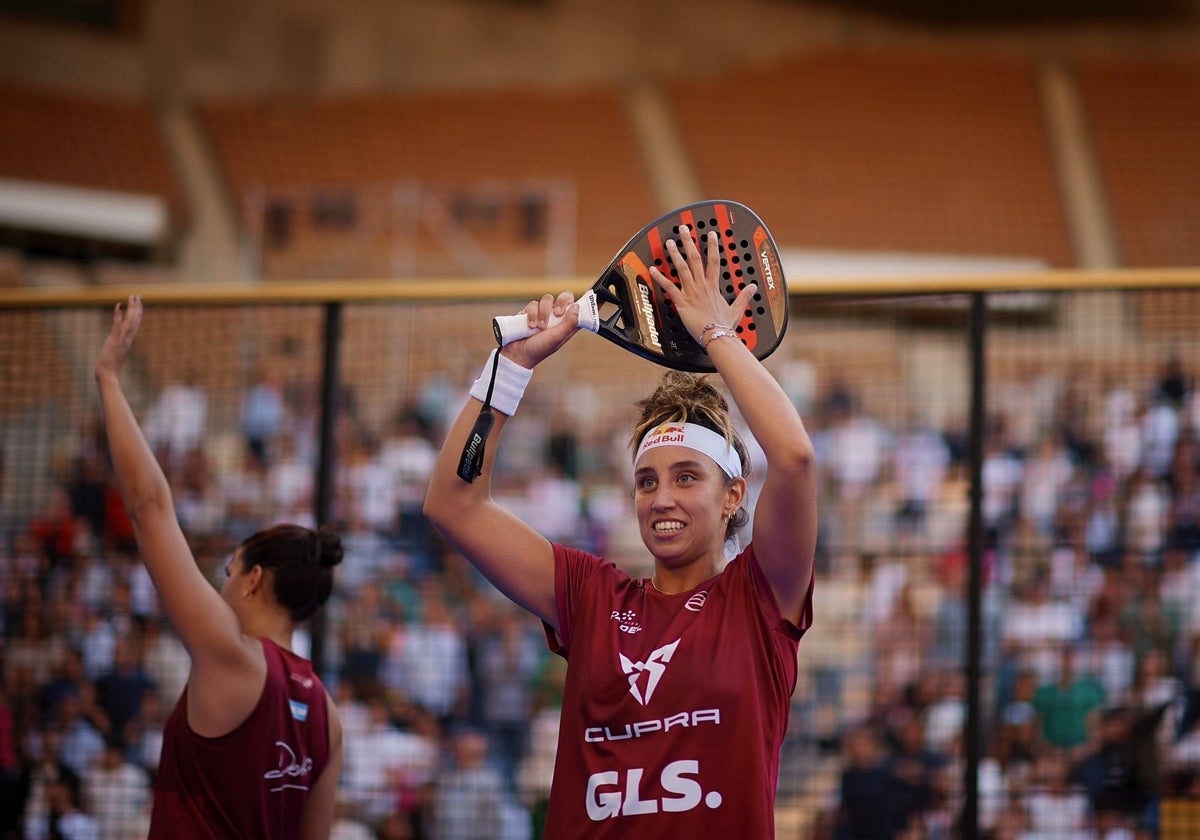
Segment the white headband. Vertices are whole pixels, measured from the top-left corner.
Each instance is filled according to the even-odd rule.
[[[705,427],[691,423],[664,423],[648,431],[641,441],[634,458],[635,465],[649,449],[667,445],[683,446],[706,455],[714,461],[729,478],[734,479],[742,476],[742,464],[738,454],[725,437]]]

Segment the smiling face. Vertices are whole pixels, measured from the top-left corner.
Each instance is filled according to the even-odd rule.
[[[642,540],[659,564],[676,569],[698,561],[711,561],[715,567],[723,557],[726,521],[730,513],[738,508],[744,483],[741,479],[730,481],[711,458],[690,448],[679,446],[660,446],[646,451],[634,467],[634,502]]]

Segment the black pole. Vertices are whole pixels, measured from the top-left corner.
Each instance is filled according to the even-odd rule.
[[[966,718],[963,736],[964,760],[964,796],[961,837],[965,840],[974,840],[979,837],[978,814],[978,772],[981,742],[982,609],[984,535],[982,516],[982,469],[986,415],[986,359],[987,299],[984,293],[976,292],[971,295],[969,330],[969,360],[971,376],[968,451],[969,489],[967,611],[967,639],[965,668],[966,686]]]
[[[343,303],[331,302],[325,305],[320,411],[320,433],[315,488],[315,520],[320,525],[330,523],[333,515],[334,483],[335,433],[338,419],[339,363],[342,335]],[[326,624],[324,610],[319,610],[311,622],[312,648],[312,662],[319,675],[324,669],[324,647]]]

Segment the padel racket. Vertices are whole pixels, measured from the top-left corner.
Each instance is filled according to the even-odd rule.
[[[709,357],[685,328],[669,299],[648,274],[652,264],[669,277],[677,276],[663,244],[669,239],[680,240],[680,226],[687,226],[705,261],[707,257],[706,233],[716,230],[720,255],[722,294],[731,305],[747,283],[757,283],[757,291],[735,326],[737,336],[756,357],[763,360],[777,348],[786,330],[789,312],[788,295],[778,250],[765,224],[751,209],[734,201],[714,200],[690,204],[672,211],[648,224],[624,245],[588,291],[580,297],[580,326],[656,364],[683,371],[710,372],[716,370]],[[493,318],[494,335],[501,346],[534,333],[523,314]]]

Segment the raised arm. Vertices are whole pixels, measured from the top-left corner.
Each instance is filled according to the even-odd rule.
[[[247,652],[236,616],[199,570],[176,518],[171,492],[162,470],[139,427],[121,386],[120,375],[144,314],[140,296],[131,296],[124,305],[115,306],[111,331],[96,362],[94,372],[101,399],[107,437],[118,487],[132,522],[139,550],[166,612],[192,659],[192,672],[213,667],[253,668],[252,655]]]
[[[816,475],[813,445],[794,406],[773,376],[735,336],[709,339],[706,349],[749,428],[766,455],[767,472],[755,509],[753,536],[755,554],[773,588],[783,615],[798,622],[812,577],[817,533]],[[698,341],[718,330],[704,328],[713,324],[729,326],[746,307],[757,288],[749,283],[730,307],[719,290],[720,265],[714,234],[709,234],[708,258],[705,262],[687,230],[681,230],[682,251],[672,242],[667,248],[681,283],[677,287],[655,268],[650,269],[655,280],[670,296],[683,323]]]
[[[493,408],[494,422],[485,443],[481,472],[470,484],[457,475],[460,458],[479,416],[482,402],[473,397],[469,399],[444,440],[427,491],[423,512],[451,542],[507,597],[557,629],[558,619],[555,605],[553,551],[550,542],[535,529],[496,503],[491,494],[491,480],[496,453],[508,415]],[[529,371],[564,344],[577,330],[578,306],[568,291],[553,299],[549,294],[526,307],[530,325],[541,327],[543,331],[508,345],[501,351],[507,362]],[[554,327],[545,328],[551,312],[567,317]]]

